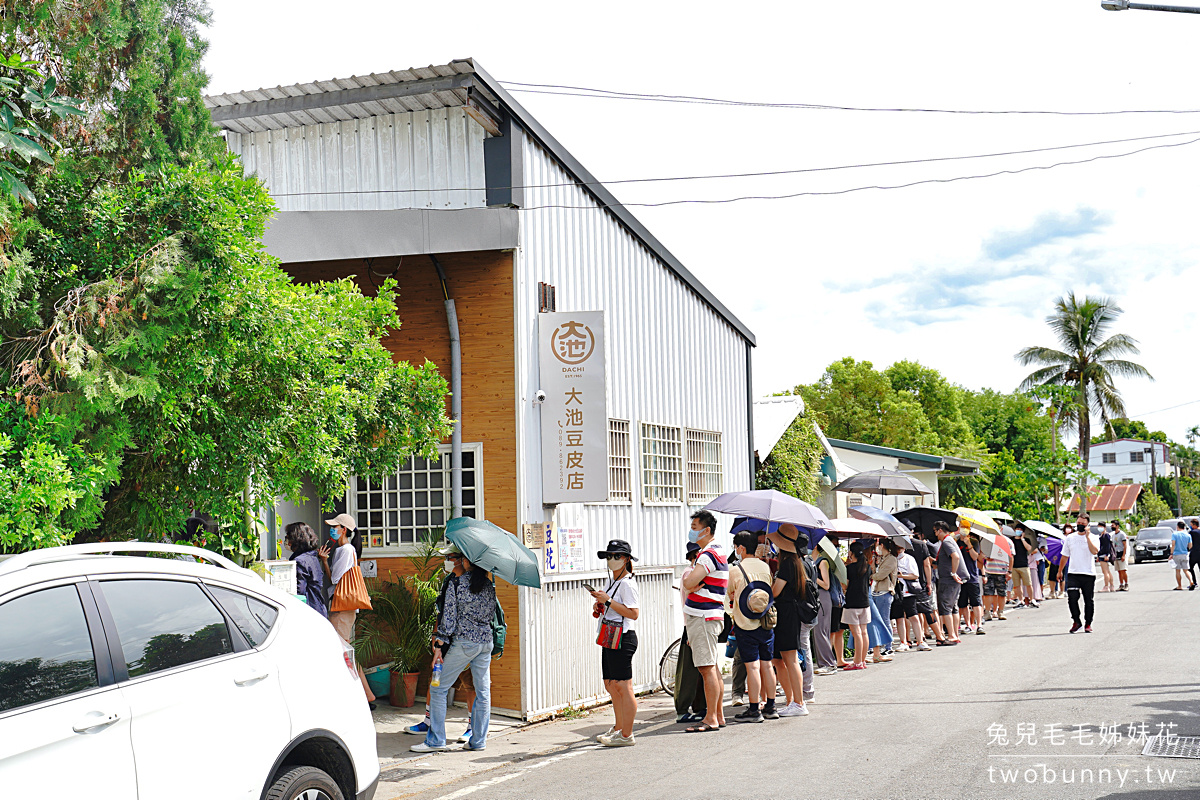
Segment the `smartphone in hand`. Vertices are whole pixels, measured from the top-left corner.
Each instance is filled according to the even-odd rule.
[[[595,588],[590,585],[586,583],[583,583],[582,586],[585,590],[589,592],[593,592],[597,591]]]

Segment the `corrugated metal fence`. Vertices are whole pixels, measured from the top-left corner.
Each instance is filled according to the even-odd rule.
[[[527,718],[543,717],[568,705],[579,707],[609,699],[604,690],[601,669],[601,649],[596,643],[596,624],[591,615],[592,598],[579,580],[549,582],[540,590],[522,589],[522,684]],[[659,571],[635,572],[641,610],[635,628],[640,643],[634,661],[634,686],[639,691],[658,688],[659,662],[667,647],[681,633],[673,628],[673,604],[679,593],[672,588],[673,573]],[[594,578],[588,581],[593,585],[603,582]]]

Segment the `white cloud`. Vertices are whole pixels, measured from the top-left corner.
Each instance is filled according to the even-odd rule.
[[[1021,347],[1050,339],[1042,319],[1064,291],[1111,293],[1127,310],[1118,327],[1141,340],[1144,362],[1160,380],[1122,383],[1131,411],[1151,411],[1200,396],[1200,378],[1190,358],[1199,332],[1193,300],[1200,282],[1200,245],[1194,220],[1199,144],[1112,160],[993,179],[819,198],[636,210],[647,226],[760,336],[754,372],[759,394],[814,380],[828,363],[848,354],[884,365],[898,358],[917,358],[965,385],[1012,389],[1024,374],[1011,355]],[[216,92],[410,67],[473,55],[497,79],[734,98],[882,106],[1007,109],[1185,108],[1194,105],[1194,20],[1153,12],[1106,13],[1097,4],[1012,0],[998,5],[955,2],[768,3],[742,7],[613,2],[600,6],[539,2],[509,5],[462,0],[452,6],[359,0],[337,6],[303,0],[281,3],[212,0],[215,16],[208,66]],[[603,179],[813,167],[980,153],[1200,130],[1200,114],[1089,117],[985,116],[797,111],[599,101],[525,94],[518,97],[582,162]],[[987,172],[1136,149],[1116,147],[933,165],[852,170],[788,177],[618,187],[617,195],[629,201],[827,190]],[[1200,419],[1199,404],[1146,418],[1176,438]]]

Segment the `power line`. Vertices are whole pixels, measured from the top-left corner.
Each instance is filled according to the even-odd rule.
[[[793,175],[879,167],[900,166],[1013,156],[1160,139],[1200,135],[1200,130],[1156,135],[990,153],[831,166],[755,172],[676,176],[652,178],[635,178],[606,181],[576,181],[501,187],[490,187],[497,190],[514,189],[537,189],[579,186],[609,186],[629,184]],[[365,194],[404,194],[434,192],[484,192],[488,187],[447,187],[438,189],[417,188],[281,193],[272,196],[279,197],[290,197]],[[1111,157],[1119,157],[1143,152],[1139,150],[1126,154],[1119,154]],[[1063,162],[1068,163],[1087,163],[1083,162]]]
[[[924,113],[969,115],[1042,115],[1065,116],[1099,116],[1141,114],[1191,114],[1200,113],[1200,109],[1134,109],[1091,111],[955,109],[912,107],[875,107],[806,103],[779,103],[748,101],[685,95],[652,94],[560,85],[499,81],[513,92],[591,98],[708,105],[807,110],[826,110],[872,112]]]
[[[840,190],[799,192],[775,195],[750,195],[718,199],[688,199],[656,202],[579,205],[546,204],[525,207],[520,210],[557,209],[588,209],[612,207],[658,207],[689,204],[698,205],[712,205],[732,203],[748,200],[780,200],[804,197],[835,196],[870,190],[893,190],[928,184],[937,184],[989,178],[1004,175],[1014,175],[1033,171],[1048,170],[1063,166],[1077,165],[1130,156],[1156,149],[1184,146],[1200,142],[1200,137],[1183,142],[1152,145],[1125,153],[1095,156],[1090,158],[995,172],[938,179],[923,179],[900,184],[859,186]]]
[[[1189,405],[1200,403],[1200,399],[1196,400],[1188,401],[1177,405],[1148,412],[1130,415],[1130,418],[1138,418],[1158,413],[1176,409]]]

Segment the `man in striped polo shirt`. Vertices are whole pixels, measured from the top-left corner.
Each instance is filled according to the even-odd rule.
[[[709,732],[725,725],[723,710],[723,683],[717,663],[718,653],[718,638],[723,628],[724,599],[727,589],[729,571],[727,561],[714,542],[716,519],[711,512],[703,510],[692,515],[689,540],[697,543],[701,548],[694,565],[682,583],[688,593],[684,605],[685,624],[694,664],[702,675],[707,703],[707,714],[702,724],[686,730],[690,732]]]

